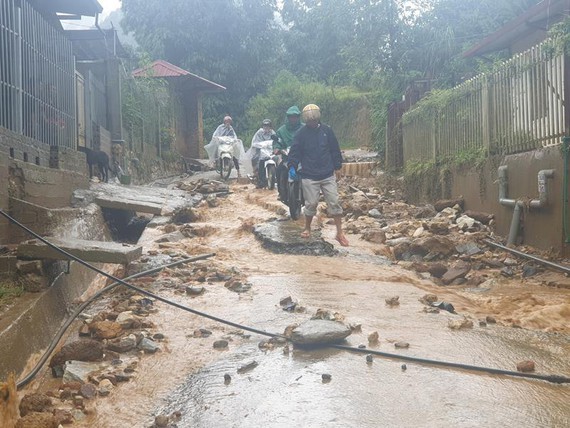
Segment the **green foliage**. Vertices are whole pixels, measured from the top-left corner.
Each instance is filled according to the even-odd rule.
[[[24,289],[21,281],[5,279],[0,282],[0,299],[7,301],[20,296],[24,293]]]

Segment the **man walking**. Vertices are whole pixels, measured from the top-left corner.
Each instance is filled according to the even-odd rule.
[[[342,167],[342,157],[337,139],[332,129],[320,121],[321,115],[319,107],[314,104],[309,104],[303,108],[302,117],[305,124],[295,135],[289,154],[288,164],[290,177],[294,179],[299,175],[302,180],[302,186],[305,202],[304,210],[305,220],[305,227],[301,235],[306,238],[310,237],[312,219],[316,214],[321,190],[327,204],[327,212],[333,217],[336,228],[336,240],[343,246],[349,246],[348,241],[342,230],[342,209],[339,203],[337,184],[335,174]]]

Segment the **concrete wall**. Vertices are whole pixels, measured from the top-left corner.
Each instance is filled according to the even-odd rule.
[[[22,200],[46,208],[60,208],[69,206],[71,201],[71,194],[75,189],[88,187],[88,180],[87,167],[84,154],[73,149],[46,145],[4,129],[0,127],[0,208],[6,211],[10,211],[10,197]],[[0,220],[0,244],[5,244],[13,241],[10,235],[12,229],[3,217]],[[33,222],[28,225],[34,226]]]
[[[538,210],[532,209],[523,213],[523,223],[522,243],[542,249],[554,249],[566,253],[563,235],[562,199],[563,181],[563,155],[559,146],[502,157],[489,158],[481,169],[469,168],[454,169],[448,174],[436,176],[427,174],[421,179],[411,180],[406,185],[406,190],[411,202],[433,202],[438,199],[463,196],[465,200],[465,209],[493,213],[496,220],[496,232],[505,238],[508,234],[513,212],[513,208],[500,205],[498,199],[498,167],[506,164],[508,168],[508,198],[520,200],[536,199],[538,195],[538,171],[545,169],[555,169],[554,178],[547,181],[549,197],[547,207]]]

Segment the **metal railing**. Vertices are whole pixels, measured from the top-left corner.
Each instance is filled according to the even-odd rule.
[[[494,72],[480,75],[450,90],[432,93],[403,116],[403,142],[404,162],[427,162],[453,156],[460,152],[480,150],[490,154],[510,154],[558,144],[565,131],[564,79],[565,71],[564,53],[555,53],[547,41],[514,57]]]
[[[72,45],[57,28],[51,25],[25,0],[0,0],[0,126],[51,145],[75,147],[77,135],[75,105],[75,72]]]

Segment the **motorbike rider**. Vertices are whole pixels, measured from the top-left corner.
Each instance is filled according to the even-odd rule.
[[[233,120],[229,115],[226,115],[223,120],[223,123],[219,125],[213,133],[213,137],[228,137],[237,138],[236,132],[232,126]],[[233,160],[235,168],[239,179],[241,177],[238,159],[233,155]]]
[[[327,204],[327,212],[333,217],[336,228],[336,240],[343,246],[349,246],[348,241],[342,230],[342,209],[339,203],[338,192],[335,171],[339,171],[342,165],[342,157],[338,141],[332,129],[327,125],[320,123],[321,113],[319,107],[314,104],[309,104],[303,108],[303,119],[306,124],[295,134],[293,143],[290,149],[288,161],[290,179],[296,179],[298,173],[302,181],[301,181],[305,203],[304,209],[305,221],[305,227],[301,235],[306,238],[310,237],[312,219],[316,214],[321,190]],[[302,169],[297,173],[297,166],[302,163]]]
[[[283,150],[287,149],[291,146],[295,133],[304,125],[301,121],[301,110],[296,106],[291,106],[286,113],[286,122],[277,130],[276,135],[277,139],[274,139],[273,149],[275,154],[279,154]],[[278,167],[276,173],[276,178],[280,199],[285,203],[287,184],[287,168],[285,163],[281,162]]]
[[[257,149],[254,154],[252,158],[252,163],[254,175],[258,177],[257,183],[256,187],[261,188],[267,186],[267,178],[265,172],[265,163],[267,159],[260,159],[260,149]],[[275,135],[275,132],[272,128],[272,123],[270,119],[264,119],[262,123],[262,127],[256,132],[252,139],[252,144],[259,142],[271,140],[273,135]]]

